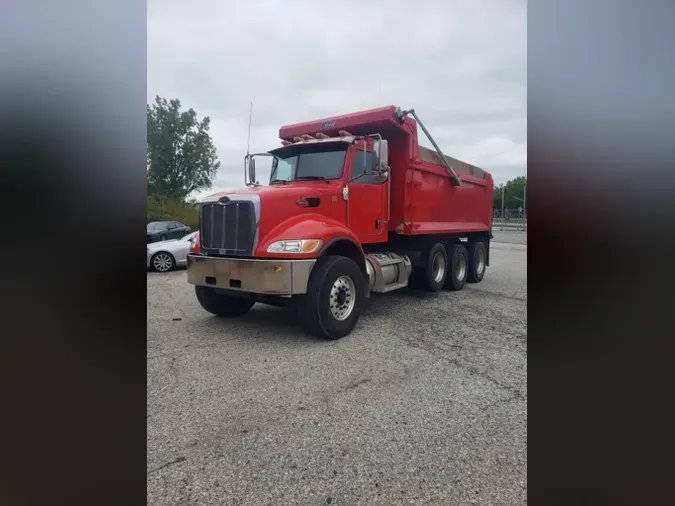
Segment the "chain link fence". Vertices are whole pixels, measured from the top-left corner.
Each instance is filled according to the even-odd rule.
[[[508,230],[527,231],[527,212],[521,209],[505,209],[502,216],[502,209],[495,209],[493,217],[493,230]]]

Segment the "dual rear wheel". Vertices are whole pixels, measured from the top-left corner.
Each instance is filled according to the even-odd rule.
[[[433,244],[427,251],[425,267],[418,269],[417,275],[421,280],[425,289],[432,292],[436,292],[444,288],[453,291],[461,290],[467,282],[478,283],[484,278],[487,262],[487,249],[484,241],[473,241],[465,244],[461,243],[455,243],[445,246],[440,243]]]

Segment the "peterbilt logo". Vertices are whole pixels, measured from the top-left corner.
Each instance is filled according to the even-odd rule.
[[[218,202],[224,205],[228,204],[231,201],[229,197],[225,196],[219,198]]]
[[[326,128],[331,127],[335,125],[335,121],[333,120],[331,120],[324,123],[323,122],[322,128]]]

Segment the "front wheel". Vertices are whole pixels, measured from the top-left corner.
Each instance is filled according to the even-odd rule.
[[[364,293],[364,277],[355,262],[348,258],[339,256],[326,256],[319,259],[312,270],[305,297],[299,308],[299,314],[301,322],[309,332],[318,337],[335,340],[345,336],[351,332],[357,322],[363,307]]]
[[[197,298],[201,306],[208,312],[220,317],[237,317],[246,314],[253,306],[255,302],[246,298],[216,293],[213,288],[202,286],[195,286],[195,290]]]

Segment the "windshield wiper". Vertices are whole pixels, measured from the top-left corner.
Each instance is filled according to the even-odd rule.
[[[299,180],[303,180],[301,179],[310,180],[326,180],[326,177],[322,176],[310,175],[306,175],[308,176],[299,176],[294,179]]]
[[[289,182],[286,180],[274,179],[270,181],[270,184],[277,183],[279,183],[280,182],[285,184]]]

